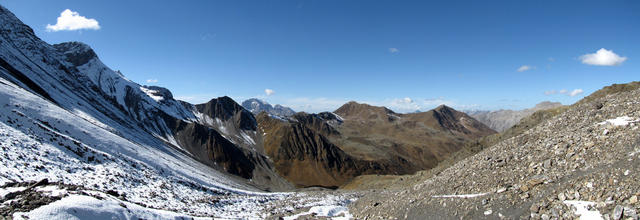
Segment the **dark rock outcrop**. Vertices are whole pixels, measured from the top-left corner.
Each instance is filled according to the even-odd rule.
[[[236,125],[240,128],[244,130],[250,130],[255,131],[257,126],[256,120],[252,113],[246,110],[246,109],[239,105],[232,99],[229,97],[226,96],[215,99],[212,99],[207,103],[195,105],[196,109],[200,112],[212,118],[219,118],[226,121],[227,120],[232,119]]]

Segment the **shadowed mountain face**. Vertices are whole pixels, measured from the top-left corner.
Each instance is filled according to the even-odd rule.
[[[232,120],[234,127],[237,127],[243,130],[247,130],[256,131],[256,121],[253,115],[248,111],[230,98],[226,96],[215,99],[213,99],[206,103],[202,104],[194,105],[198,111],[211,118],[218,118],[224,121]]]
[[[278,173],[299,187],[318,186],[332,188],[338,187],[355,176],[366,174],[395,173],[399,172],[411,172],[416,169],[405,160],[399,157],[386,160],[369,161],[357,158],[347,153],[329,139],[330,135],[339,135],[331,124],[337,121],[329,121],[316,114],[297,113],[286,121],[271,117],[265,113],[260,113],[258,117],[260,128],[264,133],[264,145],[266,154],[274,161]]]
[[[265,153],[274,160],[278,172],[297,186],[314,186],[337,187],[356,176],[364,174],[405,174],[432,167],[452,153],[460,149],[465,142],[495,133],[489,128],[464,114],[448,107],[442,106],[427,112],[407,114],[399,114],[385,108],[350,102],[341,107],[333,113],[327,112],[316,114],[298,113],[284,120],[273,118],[264,113],[258,116],[259,127],[264,134]]]

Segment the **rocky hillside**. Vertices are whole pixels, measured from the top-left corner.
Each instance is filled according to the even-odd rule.
[[[420,170],[431,168],[454,152],[460,150],[466,141],[474,140],[495,133],[494,131],[465,114],[443,105],[429,111],[419,113],[399,114],[383,107],[376,107],[365,104],[349,102],[334,112],[342,117],[343,123],[336,127],[339,134],[330,137],[344,150],[358,157],[370,160],[383,159],[388,159],[396,156],[402,158]],[[399,172],[399,174],[408,172]]]
[[[378,190],[360,199],[353,206],[356,218],[385,218],[390,217],[416,219],[492,219],[501,218],[520,219],[524,218],[541,219],[570,219],[580,216],[585,218],[589,216],[607,219],[636,219],[640,206],[638,199],[640,186],[637,182],[640,165],[640,133],[637,132],[640,126],[640,90],[635,82],[625,85],[616,85],[607,87],[560,112],[556,115],[535,125],[516,136],[502,141],[441,171],[428,176],[417,175],[404,178],[394,189]]]
[[[546,101],[537,104],[532,108],[525,109],[521,110],[508,110],[486,111],[467,111],[466,113],[470,116],[483,123],[493,129],[499,132],[502,132],[517,124],[521,119],[526,117],[532,114],[537,111],[556,108],[562,106],[562,104],[558,102],[550,102]]]
[[[407,174],[434,167],[452,153],[462,148],[467,141],[474,140],[495,132],[477,121],[446,106],[442,106],[427,112],[408,114],[399,114],[385,108],[350,102],[341,107],[333,113],[327,112],[316,114],[299,113],[287,118],[275,118],[262,113],[258,118],[259,126],[263,133],[265,150],[268,156],[274,160],[278,172],[291,182],[299,186],[314,186],[337,187],[357,176],[367,174]]]
[[[242,102],[243,107],[251,112],[256,115],[262,112],[265,112],[269,114],[284,117],[290,116],[296,113],[292,108],[286,107],[277,104],[274,106],[260,99],[252,98]]]

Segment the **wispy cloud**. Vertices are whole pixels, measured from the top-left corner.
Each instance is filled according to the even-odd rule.
[[[622,57],[615,53],[611,50],[608,50],[604,48],[600,48],[596,53],[586,54],[581,56],[580,59],[584,64],[602,66],[616,66],[622,64],[626,59],[627,61],[627,57]]]
[[[568,95],[573,97],[574,96],[578,95],[583,93],[583,90],[581,89],[575,89],[568,94]]]
[[[520,67],[516,70],[519,72],[522,72],[534,69],[536,68],[534,66],[524,65]]]
[[[390,48],[388,49],[391,54],[396,54],[400,52],[399,49],[395,48]]]
[[[214,33],[214,34],[207,33],[200,36],[201,40],[205,41],[206,40],[215,38],[218,35]]]
[[[562,90],[549,90],[544,92],[545,95],[552,95],[561,94],[573,97],[582,94],[584,91],[581,89],[575,89],[571,91],[569,91],[565,89],[560,89]]]
[[[276,92],[274,90],[270,89],[265,89],[264,91],[267,96],[270,96],[274,94]]]
[[[65,9],[60,15],[57,19],[57,23],[55,25],[47,24],[46,28],[48,32],[49,31],[55,31],[53,32],[62,31],[70,31],[86,29],[98,30],[100,27],[98,21],[94,19],[90,19],[83,16],[80,16],[78,12],[71,11],[70,9]]]
[[[147,79],[146,82],[149,83],[157,83],[158,81],[158,79]]]
[[[297,111],[314,112],[331,111],[335,110],[350,100],[343,99],[327,98],[323,97],[315,98],[301,97],[297,97],[299,98],[294,98],[283,100],[280,102],[283,106],[287,106],[292,108]]]

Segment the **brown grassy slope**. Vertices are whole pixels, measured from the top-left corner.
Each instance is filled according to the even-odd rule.
[[[495,133],[494,131],[465,114],[448,107],[442,106],[427,112],[407,114],[399,114],[385,108],[350,102],[334,112],[344,118],[344,123],[336,128],[342,135],[331,135],[330,139],[348,153],[357,157],[369,160],[376,160],[396,156],[404,158],[420,169],[432,168],[453,153],[461,149],[467,141],[472,140]]]
[[[393,174],[397,175],[415,173],[416,171],[434,167],[441,161],[462,148],[467,141],[495,133],[494,131],[464,114],[448,107],[442,106],[428,112],[409,114],[399,114],[385,108],[349,102],[334,112],[339,116],[327,112],[316,114],[299,113],[286,120],[275,119],[265,114],[258,115],[259,126],[264,135],[265,152],[274,162],[278,173],[299,187],[313,186],[338,187],[356,176],[368,174]]]
[[[400,158],[393,158],[386,160],[369,161],[356,158],[346,153],[326,138],[325,133],[316,130],[320,128],[326,131],[333,131],[330,127],[304,119],[315,116],[302,113],[297,113],[295,121],[284,121],[262,114],[258,115],[259,126],[264,135],[264,146],[266,154],[273,160],[278,173],[298,187],[318,186],[331,188],[335,188],[357,175],[380,173],[392,173],[399,171],[411,169],[411,166]]]

